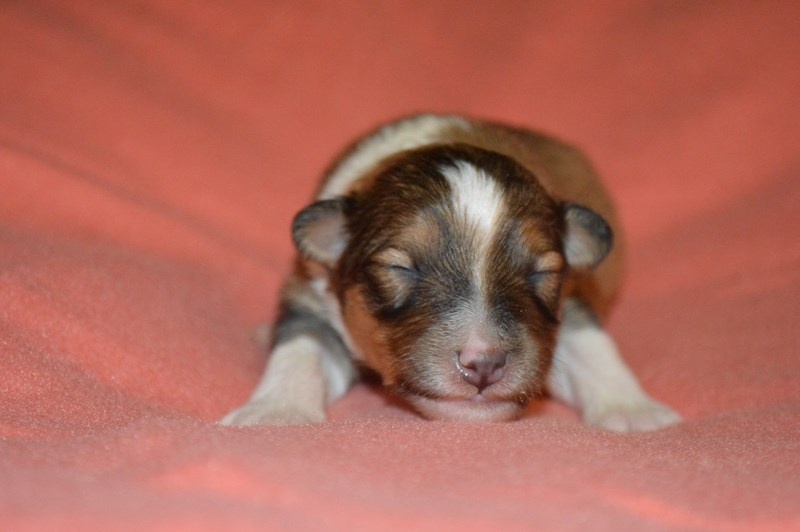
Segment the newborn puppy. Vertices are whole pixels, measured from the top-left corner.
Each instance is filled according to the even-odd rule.
[[[455,116],[422,115],[387,124],[356,142],[329,170],[314,203],[299,213],[292,226],[299,257],[294,274],[286,282],[266,373],[248,402],[221,421],[230,425],[291,424],[324,421],[326,405],[342,396],[357,378],[356,364],[366,365],[427,418],[462,421],[504,421],[521,415],[526,405],[546,389],[557,398],[579,409],[586,423],[616,431],[651,430],[679,421],[678,414],[648,397],[621,358],[613,341],[600,325],[618,288],[621,251],[612,204],[590,165],[579,151],[550,137],[507,126]]]

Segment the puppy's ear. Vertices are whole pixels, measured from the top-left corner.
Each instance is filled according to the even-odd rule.
[[[316,202],[305,208],[295,217],[292,227],[293,240],[299,252],[305,259],[319,262],[327,266],[333,266],[340,258],[349,240],[345,215],[346,199],[341,197]]]
[[[565,223],[564,251],[568,264],[575,269],[591,269],[597,266],[609,253],[613,244],[613,233],[607,222],[599,215],[590,209],[577,204],[567,203],[563,208]]]

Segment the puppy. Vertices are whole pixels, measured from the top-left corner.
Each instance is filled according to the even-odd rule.
[[[316,423],[324,420],[326,406],[341,397],[357,378],[357,364],[373,369],[387,385],[428,418],[462,421],[505,421],[520,416],[529,402],[545,391],[580,410],[586,424],[620,432],[657,429],[681,419],[672,410],[648,397],[621,358],[611,337],[601,326],[618,289],[621,249],[612,202],[582,153],[550,137],[504,125],[454,116],[420,115],[385,125],[357,141],[328,171],[314,203],[299,212],[291,228],[299,255],[294,273],[285,284],[267,370],[248,403],[223,418],[222,424],[239,425]]]

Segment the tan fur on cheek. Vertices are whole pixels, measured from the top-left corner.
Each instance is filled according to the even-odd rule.
[[[362,357],[363,362],[382,376],[385,385],[394,384],[394,371],[387,338],[387,331],[369,312],[362,290],[358,287],[352,287],[346,291],[342,306],[344,319],[353,342],[357,345]]]

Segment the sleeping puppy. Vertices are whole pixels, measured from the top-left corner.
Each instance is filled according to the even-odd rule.
[[[550,137],[507,126],[455,116],[420,115],[385,125],[356,142],[329,170],[314,202],[298,214],[293,225],[293,237],[299,253],[296,269],[285,285],[268,368],[249,401],[221,421],[228,425],[293,424],[324,421],[326,406],[341,397],[356,380],[358,364],[372,369],[392,389],[428,418],[462,421],[505,421],[520,416],[529,402],[545,390],[580,411],[587,424],[615,431],[652,430],[679,421],[678,414],[648,397],[621,358],[611,337],[600,327],[618,288],[621,250],[612,204],[590,165],[579,151]]]

